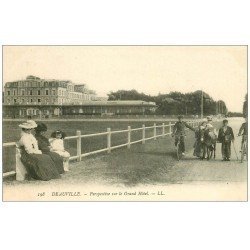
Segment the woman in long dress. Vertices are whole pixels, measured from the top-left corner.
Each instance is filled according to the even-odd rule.
[[[50,156],[54,163],[57,169],[60,174],[64,173],[63,161],[63,157],[55,153],[50,151],[50,145],[49,141],[44,135],[47,130],[47,126],[43,123],[39,123],[37,127],[35,129],[35,137],[38,143],[38,147],[42,152],[42,153],[47,155]]]
[[[29,175],[33,178],[39,180],[47,181],[53,179],[57,179],[61,177],[55,165],[50,156],[43,154],[38,148],[37,140],[35,138],[32,134],[32,130],[36,127],[36,123],[33,121],[27,121],[27,122],[20,124],[19,127],[22,128],[21,137],[18,143],[21,153],[21,160],[25,167]]]

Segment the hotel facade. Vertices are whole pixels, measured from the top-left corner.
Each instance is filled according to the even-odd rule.
[[[3,104],[3,117],[25,117],[29,116],[36,117],[47,117],[68,115],[66,116],[75,115],[98,115],[110,114],[114,115],[121,114],[145,114],[154,112],[156,106],[154,102],[134,101],[108,101],[97,96],[94,91],[87,88],[85,84],[74,84],[72,81],[66,80],[65,81],[52,79],[41,79],[35,76],[27,76],[26,80],[20,80],[6,83],[4,87]]]

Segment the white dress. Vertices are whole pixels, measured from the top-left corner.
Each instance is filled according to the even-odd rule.
[[[18,144],[19,146],[23,146],[25,150],[28,154],[42,154],[42,153],[38,148],[38,144],[36,138],[31,134],[25,133],[21,133],[21,139],[20,139]]]
[[[56,153],[65,158],[71,157],[70,156],[69,152],[67,152],[64,148],[64,144],[63,139],[52,138],[48,141],[50,141],[51,149],[50,149],[51,151]]]

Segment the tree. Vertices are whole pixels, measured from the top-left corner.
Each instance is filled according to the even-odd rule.
[[[178,115],[176,114],[191,115],[199,115],[201,112],[201,98],[203,94],[203,115],[209,115],[216,114],[217,109],[216,108],[218,104],[206,93],[199,90],[197,91],[184,94],[180,92],[171,92],[167,94],[160,94],[160,93],[156,96],[152,96],[137,92],[136,90],[119,90],[115,92],[111,92],[108,94],[109,98],[108,100],[140,100],[150,102],[155,102],[158,108],[157,107],[156,113],[159,114]],[[227,109],[225,104],[223,101],[219,101],[222,112],[220,113],[227,114]]]

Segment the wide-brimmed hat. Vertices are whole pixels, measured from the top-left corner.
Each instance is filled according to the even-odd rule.
[[[32,126],[34,127],[32,128],[36,128],[37,127],[37,123],[33,120],[27,120],[27,123],[31,125]]]
[[[29,121],[24,122],[21,124],[19,124],[20,129],[21,128],[28,129],[32,129],[37,127],[37,126],[36,122],[32,120],[27,120]]]
[[[208,116],[207,115],[207,120],[210,121],[212,121],[212,117]]]
[[[35,128],[31,126],[32,125],[26,122],[22,122],[24,123],[18,125],[20,128],[29,129]]]
[[[37,127],[35,129],[36,132],[40,132],[47,131],[47,126],[43,123],[38,123]]]

